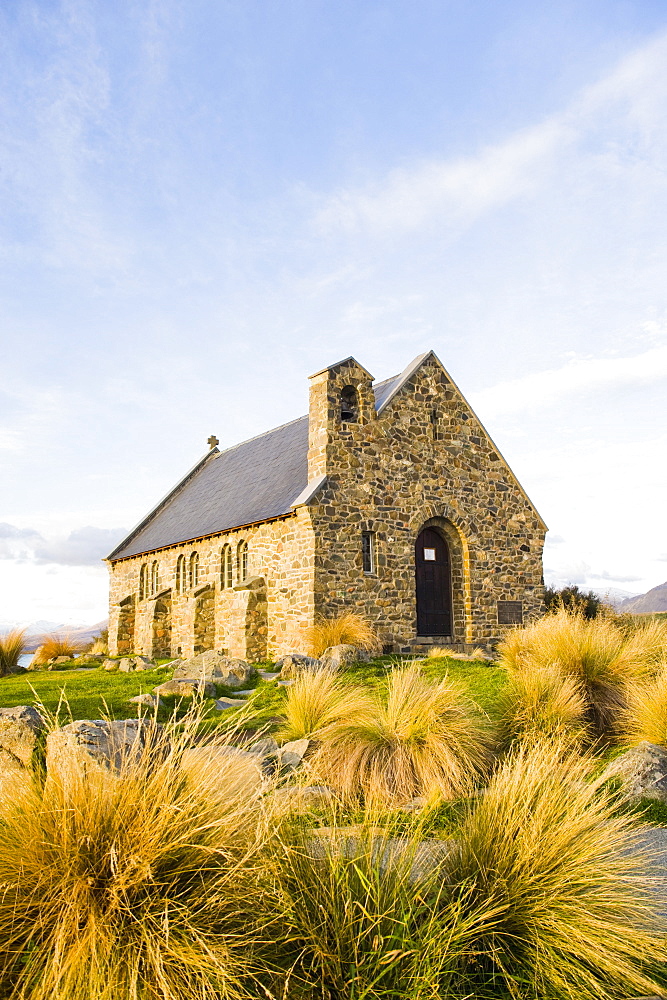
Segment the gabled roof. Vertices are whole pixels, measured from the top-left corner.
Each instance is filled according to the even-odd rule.
[[[132,531],[107,558],[114,561],[290,514],[297,501],[304,502],[303,496],[316,493],[315,484],[308,484],[307,456],[308,450],[308,417],[305,416],[221,452],[213,448]],[[396,377],[374,386],[377,408],[391,389]]]

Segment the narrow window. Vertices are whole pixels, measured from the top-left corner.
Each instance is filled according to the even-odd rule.
[[[353,386],[349,385],[343,388],[341,392],[341,406],[340,411],[341,421],[346,422],[355,422],[358,418],[358,398],[356,389]]]
[[[431,423],[432,434],[433,440],[439,440],[440,438],[438,411],[434,407],[431,411],[430,419]]]
[[[193,589],[198,586],[199,578],[199,557],[197,553],[193,552],[190,557],[189,572],[189,578],[190,588]]]
[[[247,579],[248,571],[248,546],[246,541],[241,541],[238,546],[237,555],[237,575],[239,584]]]
[[[159,590],[159,566],[157,561],[153,561],[151,569],[151,595],[156,595]]]
[[[139,577],[139,601],[144,600],[148,594],[148,568],[146,563],[141,565]]]
[[[232,587],[232,578],[233,570],[231,546],[227,544],[223,547],[221,559],[221,587],[224,589],[228,589]]]
[[[375,533],[371,531],[364,531],[362,534],[362,560],[363,572],[366,574],[375,574],[375,542],[374,537]]]
[[[180,594],[184,593],[187,588],[187,582],[186,563],[184,555],[180,555],[177,560],[176,575],[176,591]]]

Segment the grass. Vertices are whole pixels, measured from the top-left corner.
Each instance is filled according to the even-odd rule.
[[[538,740],[551,735],[583,742],[587,734],[586,717],[586,699],[580,683],[576,677],[562,674],[558,667],[551,664],[530,670],[516,671],[510,675],[509,682],[499,698],[500,728],[505,746],[520,741],[524,742]]]
[[[340,682],[331,672],[323,670],[309,671],[304,669],[286,690],[286,696],[281,712],[285,720],[278,730],[278,736],[286,740],[295,740],[318,736],[323,729],[365,707],[366,699],[363,691]]]
[[[661,746],[667,746],[667,665],[655,676],[640,684],[632,686],[628,692],[628,705],[620,727],[624,738],[632,744],[644,741]]]
[[[55,634],[43,638],[41,643],[35,654],[33,662],[36,664],[45,664],[50,660],[59,657],[72,657],[82,652],[85,647],[85,643],[79,642],[67,635],[59,635]]]
[[[320,780],[334,788],[347,800],[362,799],[390,804],[404,802],[420,796],[449,799],[470,792],[489,766],[492,741],[490,725],[458,683],[446,677],[436,683],[425,677],[418,663],[394,669],[388,677],[385,696],[376,691],[360,698],[356,708],[321,731],[320,744],[311,762],[312,771]]]
[[[14,629],[0,636],[0,676],[4,676],[13,671],[18,667],[20,656],[25,652],[26,646],[26,637],[25,629]]]
[[[3,804],[0,827],[0,979],[6,995],[33,1000],[106,1000],[119,997],[158,1000],[239,1000],[247,996],[256,945],[264,932],[260,925],[266,868],[260,851],[265,831],[258,798],[234,782],[233,767],[218,772],[217,783],[227,786],[225,795],[210,797],[204,788],[187,783],[179,766],[189,731],[170,731],[159,747],[124,761],[118,775],[83,773],[73,761],[65,782],[51,776],[43,789],[37,783],[17,800]]]
[[[312,655],[319,657],[329,647],[342,644],[349,644],[363,650],[376,653],[380,651],[380,644],[378,635],[368,619],[356,613],[348,612],[333,618],[318,617],[308,633],[308,640]]]

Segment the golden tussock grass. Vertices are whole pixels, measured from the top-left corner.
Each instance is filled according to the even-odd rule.
[[[367,698],[363,691],[340,682],[333,673],[325,670],[303,670],[286,690],[286,698],[282,713],[285,720],[277,734],[281,738],[288,740],[316,737],[324,728],[365,708]]]
[[[645,858],[637,849],[638,836],[630,817],[617,815],[614,802],[589,775],[590,761],[556,739],[517,749],[497,771],[486,790],[470,811],[456,837],[461,851],[453,855],[447,878],[463,889],[464,913],[492,904],[496,912],[492,926],[476,939],[474,965],[468,969],[474,980],[476,970],[514,997],[525,997],[521,983],[528,985],[528,996],[603,1000],[659,992],[648,970],[651,964],[665,959],[664,923],[655,916],[656,903],[649,897]]]
[[[0,677],[12,672],[17,667],[20,656],[25,652],[26,646],[25,629],[13,629],[0,636]]]
[[[71,658],[82,652],[86,644],[76,640],[71,636],[54,634],[43,638],[40,646],[35,655],[33,663],[43,664],[56,657],[66,656]]]
[[[143,751],[126,755],[117,774],[85,772],[73,761],[64,775],[50,776],[44,789],[36,783],[11,804],[3,803],[0,827],[0,979],[7,995],[28,1000],[136,1000],[212,1000],[244,998],[252,976],[254,949],[262,933],[259,923],[267,860],[260,857],[264,826],[257,794],[229,780],[226,794],[211,795],[205,784],[189,782],[179,763],[188,739],[172,733]],[[217,787],[222,788],[235,771],[218,768]]]
[[[644,741],[661,746],[667,746],[667,665],[656,676],[629,688],[627,698],[628,704],[621,723],[621,737],[633,744]]]
[[[587,734],[586,717],[586,699],[580,682],[576,677],[562,673],[560,669],[552,664],[531,669],[513,672],[499,699],[500,728],[505,745],[518,741],[531,741],[550,736],[557,736],[583,742]]]
[[[398,803],[420,796],[449,799],[470,792],[489,766],[492,741],[489,723],[457,683],[448,678],[433,683],[425,677],[417,664],[393,670],[389,676],[385,695],[367,694],[356,710],[322,730],[320,746],[312,761],[313,772],[323,781],[349,799]]]
[[[352,612],[348,612],[333,618],[318,617],[312,627],[308,630],[307,637],[312,655],[319,657],[325,650],[331,646],[343,644],[349,644],[371,653],[379,653],[381,647],[377,632],[368,620],[363,616]]]
[[[449,647],[435,646],[428,651],[428,658],[447,658],[473,661],[482,659],[483,660],[487,659],[486,653],[479,647],[475,647],[468,653],[459,652]]]

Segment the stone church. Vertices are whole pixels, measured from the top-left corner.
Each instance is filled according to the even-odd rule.
[[[332,616],[351,609],[374,622],[386,652],[423,651],[429,644],[486,645],[543,608],[542,554],[545,524],[471,408],[433,351],[416,358],[401,374],[379,383],[352,357],[311,375],[309,414],[221,452],[209,438],[210,450],[107,557],[110,573],[110,653],[140,653],[154,657],[187,656],[213,647],[251,661],[275,658],[290,651],[305,651],[307,630],[317,615]]]

